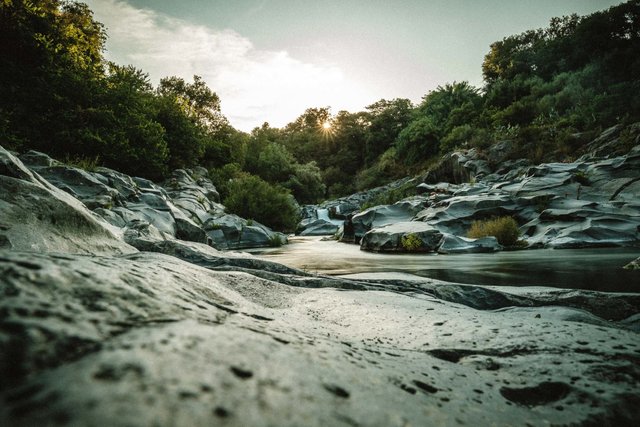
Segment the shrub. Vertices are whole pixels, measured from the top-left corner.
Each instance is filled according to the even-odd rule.
[[[419,236],[415,233],[409,233],[402,236],[401,240],[401,244],[404,250],[409,251],[416,251],[422,247],[422,241]]]
[[[223,203],[229,212],[251,220],[255,220],[276,230],[283,231],[293,231],[298,223],[298,211],[287,190],[281,187],[272,185],[254,175],[244,173],[229,184],[229,192]]]
[[[99,156],[91,157],[76,157],[72,158],[67,156],[64,161],[66,165],[77,168],[82,169],[88,172],[95,172],[100,165],[100,160]]]
[[[467,237],[474,238],[479,238],[489,236],[494,236],[501,245],[506,246],[512,246],[516,244],[520,235],[517,222],[511,217],[499,217],[486,220],[473,222],[467,234]]]
[[[272,247],[279,247],[283,245],[284,243],[280,236],[276,234],[275,234],[269,238],[269,246]]]

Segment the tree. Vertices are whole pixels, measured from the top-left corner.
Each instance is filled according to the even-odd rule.
[[[390,148],[400,132],[408,125],[412,118],[413,105],[410,100],[398,98],[390,101],[383,99],[367,107],[367,122],[365,144],[365,166],[369,166],[375,162],[386,150]]]
[[[194,75],[193,79],[193,83],[187,83],[181,78],[173,76],[161,79],[157,91],[159,95],[175,99],[175,102],[180,106],[187,116],[193,119],[201,126],[209,131],[216,131],[226,124],[226,120],[220,110],[220,101],[218,95],[209,88],[200,76]]]
[[[24,0],[0,1],[0,117],[0,137],[16,148],[23,146],[45,150],[55,155],[62,155],[78,149],[84,133],[77,125],[85,122],[88,113],[95,107],[93,94],[100,83],[103,73],[102,52],[106,36],[102,25],[93,20],[92,14],[85,4],[50,0],[43,0],[36,2]]]
[[[276,230],[283,231],[293,231],[296,227],[299,219],[298,210],[293,199],[283,187],[271,185],[255,175],[244,174],[229,183],[229,195],[225,198],[223,203],[227,208],[228,212],[233,213],[245,218],[255,220]]]
[[[322,176],[318,167],[314,161],[303,165],[299,164],[295,164],[293,168],[293,172],[287,181],[283,183],[284,187],[290,190],[297,201],[302,204],[312,204],[320,202],[325,196],[326,187],[322,180]]]

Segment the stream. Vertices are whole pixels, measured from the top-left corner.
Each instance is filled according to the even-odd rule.
[[[260,258],[277,262],[292,267],[319,274],[357,278],[395,278],[413,280],[425,277],[456,283],[504,286],[543,286],[611,292],[640,292],[640,271],[624,270],[622,267],[640,255],[640,250],[636,248],[561,249],[544,249],[484,254],[460,254],[452,255],[430,254],[383,254],[361,251],[358,245],[323,240],[319,237],[296,237],[290,237],[290,244],[277,248],[262,248],[248,251]]]

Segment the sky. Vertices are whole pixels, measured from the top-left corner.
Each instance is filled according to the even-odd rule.
[[[108,34],[105,57],[121,65],[132,65],[146,72],[155,86],[163,76],[178,76],[192,82],[193,75],[199,75],[220,96],[222,112],[236,129],[248,131],[267,122],[274,127],[281,127],[294,120],[308,108],[330,107],[334,114],[341,110],[356,112],[381,99],[407,98],[417,104],[429,91],[447,83],[465,81],[482,87],[481,63],[492,42],[531,29],[545,27],[552,17],[577,13],[583,16],[622,2],[605,0],[196,0],[83,0],[93,10],[95,19],[105,25]]]

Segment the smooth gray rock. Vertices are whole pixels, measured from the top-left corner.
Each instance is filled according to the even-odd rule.
[[[50,184],[44,179],[24,166],[21,161],[0,146],[0,247],[9,248],[16,250],[29,250],[47,252],[90,253],[94,254],[111,253],[129,253],[137,251],[120,240],[117,230],[85,207],[81,202]]]
[[[473,221],[488,219],[494,217],[511,216],[516,218],[523,223],[538,217],[538,206],[540,202],[540,197],[514,197],[505,193],[486,193],[463,196],[453,196],[420,212],[415,216],[415,220],[427,222],[443,232],[465,237]]]
[[[302,236],[313,236],[334,235],[338,230],[339,226],[331,222],[321,219],[317,219],[310,222],[302,223],[299,225],[303,228],[298,234]]]
[[[353,234],[344,234],[343,239],[351,239],[351,241],[359,242],[366,233],[372,229],[399,222],[410,221],[416,214],[422,210],[427,202],[427,198],[422,197],[401,201],[391,205],[383,205],[372,207],[352,217],[351,221],[353,225]]]
[[[522,226],[528,244],[533,247],[571,248],[620,246],[632,246],[640,243],[640,211],[629,207],[618,207],[611,204],[602,204],[594,202],[586,202],[574,201],[562,206],[564,200],[558,200],[553,203],[551,208],[545,210],[536,218]]]
[[[261,247],[276,246],[287,243],[287,238],[284,234],[273,231],[267,227],[255,221],[250,221],[231,214],[212,215],[203,226],[204,229],[213,246],[218,249],[237,249]]]
[[[370,230],[363,237],[361,241],[360,248],[363,250],[379,252],[428,252],[437,250],[443,237],[442,233],[432,226],[423,222],[413,222],[398,222]],[[420,243],[417,247],[413,248],[402,240],[408,238],[417,238]]]
[[[43,174],[56,186],[82,201],[89,208],[94,210],[111,225],[122,228],[137,227],[139,223],[149,223],[166,236],[202,243],[211,243],[220,248],[233,249],[267,246],[287,242],[286,236],[280,233],[276,233],[262,225],[248,226],[246,221],[239,218],[220,220],[224,225],[222,232],[209,230],[208,235],[202,224],[213,223],[219,218],[224,216],[224,206],[219,204],[219,195],[215,187],[207,177],[207,170],[200,167],[176,170],[164,184],[166,188],[161,187],[146,179],[129,176],[107,168],[99,167],[94,173],[61,164],[42,153],[30,152],[22,156],[31,163],[33,168]]]
[[[191,425],[269,426],[438,425],[517,425],[574,424],[631,425],[640,415],[637,392],[640,365],[636,351],[637,333],[629,328],[640,307],[638,296],[582,292],[536,291],[527,297],[478,287],[436,283],[389,283],[384,287],[362,283],[376,292],[296,287],[281,283],[288,275],[273,274],[273,281],[242,272],[209,270],[162,254],[143,252],[126,256],[87,256],[0,251],[0,329],[3,335],[0,344],[0,425],[18,426],[59,424],[80,425]],[[560,306],[580,300],[578,309]],[[593,306],[601,316],[584,310]]]
[[[451,234],[444,234],[437,251],[442,254],[473,253],[479,253],[496,252],[502,250],[502,246],[498,243],[496,238],[492,236],[485,237],[477,239],[473,239],[469,238],[456,236]]]
[[[109,208],[122,205],[122,201],[118,191],[104,184],[91,173],[81,169],[60,164],[46,167],[38,166],[31,167],[35,171],[50,183],[68,193],[83,202],[89,209],[102,208]]]
[[[176,232],[175,236],[176,238],[192,242],[207,243],[208,239],[205,231],[181,210],[171,203],[169,203],[171,213],[175,221]]]

